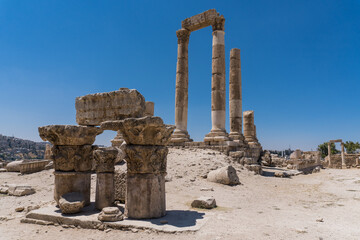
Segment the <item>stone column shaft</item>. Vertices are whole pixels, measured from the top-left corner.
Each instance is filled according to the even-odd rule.
[[[345,158],[344,153],[344,144],[345,143],[341,142],[341,154],[342,164],[342,168],[346,168]]]
[[[243,142],[244,138],[242,134],[242,103],[241,80],[241,66],[240,53],[240,49],[233,48],[230,52],[230,66],[229,89],[229,101],[230,123],[230,132],[229,137],[234,140],[239,140],[239,142]]]
[[[249,144],[252,143],[257,143],[256,133],[256,129],[254,123],[254,111],[245,111],[243,115],[244,119],[244,135],[245,139]]]
[[[176,128],[172,137],[172,142],[184,142],[191,141],[187,132],[187,125],[188,103],[188,45],[190,33],[187,29],[181,29],[176,32],[178,39],[178,52],[176,74],[176,81],[175,104],[175,124]]]
[[[328,152],[329,166],[330,168],[332,166],[331,159],[331,144],[332,143],[328,142]]]

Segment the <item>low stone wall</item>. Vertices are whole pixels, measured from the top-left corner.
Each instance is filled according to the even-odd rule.
[[[359,161],[360,154],[347,154],[345,153],[344,155],[345,159],[345,163],[347,167],[347,168],[356,167],[359,165],[360,159]],[[332,168],[342,168],[342,161],[341,154],[334,154],[332,155],[331,156],[331,166],[329,166],[329,162],[328,155],[325,159],[325,163],[327,167]]]
[[[38,161],[34,161],[24,162],[20,164],[20,173],[23,174],[27,174],[37,172],[44,170],[45,166],[49,163],[49,160],[42,160]]]

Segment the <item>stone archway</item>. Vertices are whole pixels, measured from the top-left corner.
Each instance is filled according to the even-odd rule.
[[[204,137],[204,142],[225,141],[228,139],[225,127],[226,115],[226,89],[225,64],[224,27],[225,19],[221,14],[217,13],[215,9],[211,9],[200,14],[193,16],[182,21],[182,28],[176,32],[178,39],[178,51],[176,77],[175,110],[175,124],[176,128],[170,142],[177,143],[191,142],[192,140],[187,131],[188,107],[188,46],[190,34],[192,32],[207,27],[211,25],[213,30],[212,57],[212,72],[211,111],[212,127],[210,132]]]

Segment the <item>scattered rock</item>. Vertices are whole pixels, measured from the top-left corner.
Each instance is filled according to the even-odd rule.
[[[312,172],[313,173],[321,172],[320,171],[321,168],[318,166],[314,168]]]
[[[233,167],[229,165],[230,166],[223,167],[213,171],[209,172],[207,176],[207,180],[211,182],[214,182],[227,185],[236,185],[240,184],[239,178],[238,177],[236,173],[236,171]]]
[[[319,218],[315,220],[317,221],[315,222],[324,222],[323,218]]]
[[[59,205],[62,213],[65,214],[72,214],[77,213],[81,211],[85,204],[85,200],[83,195],[81,193],[77,192],[72,192],[62,195],[59,201]]]
[[[20,164],[23,163],[23,160],[19,160],[17,161],[13,161],[7,164],[6,169],[9,172],[20,172]]]
[[[136,233],[140,230],[133,228],[130,230],[134,233]]]
[[[195,200],[191,203],[191,207],[196,208],[200,208],[211,209],[216,207],[216,202],[214,198],[212,197],[201,197]]]
[[[4,168],[0,168],[0,172],[6,172],[8,171]]]
[[[103,221],[109,222],[113,222],[120,221],[124,219],[124,217],[121,211],[116,207],[104,207],[98,217],[98,220]]]
[[[214,191],[214,189],[212,188],[201,188],[200,191]]]
[[[40,206],[39,205],[31,206],[33,205],[29,206],[26,208],[26,212],[31,212],[29,211],[35,210],[40,208]]]
[[[8,195],[19,196],[23,196],[33,194],[35,193],[35,189],[30,186],[26,185],[22,185],[10,184],[8,185],[3,185],[3,187],[8,187]]]
[[[165,182],[171,182],[172,181],[172,177],[167,175],[166,177],[165,175]]]
[[[20,212],[24,211],[25,208],[23,207],[17,207],[16,209],[15,207],[15,212]]]
[[[291,176],[289,175],[284,171],[279,171],[281,172],[276,172],[274,173],[274,177],[286,178]]]

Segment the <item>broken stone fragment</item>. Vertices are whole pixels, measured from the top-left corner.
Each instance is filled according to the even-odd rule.
[[[35,193],[35,189],[30,186],[24,185],[9,184],[8,187],[8,195],[19,196],[23,196],[30,195]]]
[[[232,166],[228,165],[230,166],[223,167],[213,171],[209,172],[207,178],[208,181],[222,184],[229,185],[236,185],[240,184],[240,182],[235,169]]]
[[[103,132],[100,128],[91,126],[64,125],[50,125],[46,126],[40,127],[38,129],[40,137],[45,141],[49,141],[54,145],[64,145],[69,146],[90,145],[94,143],[95,137]]]
[[[100,125],[102,122],[112,120],[121,120],[127,118],[136,118],[144,116],[145,112],[145,99],[137,90],[133,89],[122,88],[116,91],[101,93],[91,94],[76,98],[75,102],[76,114],[76,122],[80,125]]]
[[[176,126],[170,125],[165,125],[160,117],[146,116],[148,117],[136,118],[129,118],[124,120],[116,121],[108,121],[101,124],[101,129],[106,130],[111,130],[116,131],[120,130],[127,144],[142,145],[167,145],[170,139],[172,133]]]
[[[20,164],[21,164],[25,161],[21,160],[17,160],[19,161],[13,161],[7,164],[6,166],[6,170],[9,172],[20,172]]]
[[[83,195],[81,193],[77,192],[72,192],[62,195],[59,201],[59,205],[62,213],[65,214],[72,214],[77,213],[81,211],[85,204],[85,200]]]
[[[191,207],[196,208],[200,208],[211,209],[216,207],[216,202],[214,198],[212,197],[201,197],[195,200],[191,203]]]
[[[98,217],[98,220],[102,221],[113,222],[120,221],[124,219],[123,213],[116,207],[107,207],[103,208]]]
[[[114,171],[114,167],[116,159],[118,155],[118,151],[115,147],[110,147],[106,148],[102,147],[95,150],[93,154],[95,162],[95,168],[96,172],[101,173],[110,172],[108,173],[113,173]]]

